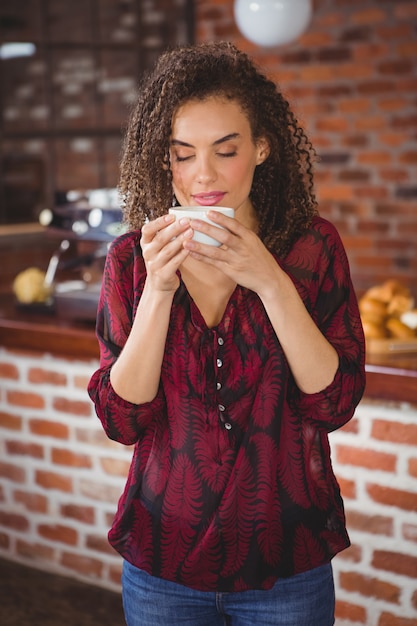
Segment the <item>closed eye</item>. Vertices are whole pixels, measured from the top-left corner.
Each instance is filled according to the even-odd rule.
[[[177,155],[175,157],[175,161],[178,162],[183,162],[188,160],[192,158],[193,155],[190,155],[185,157],[181,157]]]

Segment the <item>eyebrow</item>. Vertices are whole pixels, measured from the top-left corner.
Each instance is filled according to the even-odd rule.
[[[221,138],[214,141],[213,144],[215,146],[221,144],[230,140],[235,139],[240,137],[240,133],[231,133]],[[174,146],[176,145],[185,147],[194,148],[195,146],[186,142],[182,141],[178,139],[172,139],[170,143]]]

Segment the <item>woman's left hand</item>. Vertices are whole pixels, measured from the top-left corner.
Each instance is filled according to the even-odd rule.
[[[213,237],[223,245],[218,247],[200,243],[190,239],[183,243],[184,248],[189,250],[191,257],[215,267],[221,271],[236,283],[253,291],[261,296],[262,289],[266,289],[270,281],[276,280],[277,274],[282,271],[271,254],[256,234],[241,224],[238,220],[223,215],[216,211],[208,212],[209,219],[223,228],[221,229],[199,220],[191,220],[190,227],[195,230]]]

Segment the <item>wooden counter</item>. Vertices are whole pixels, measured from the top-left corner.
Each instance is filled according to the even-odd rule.
[[[31,350],[66,356],[81,358],[98,358],[99,354],[98,344],[95,334],[94,323],[57,318],[54,314],[35,306],[26,308],[17,305],[13,296],[8,294],[0,294],[0,346],[15,349]]]
[[[53,315],[34,310],[30,311],[17,307],[13,296],[2,294],[0,298],[0,345],[8,348],[31,350],[79,358],[99,358],[98,341],[95,336],[94,323],[60,319]],[[365,394],[366,398],[384,400],[397,403],[406,402],[417,406],[417,352],[408,354],[380,355],[373,355],[367,359],[367,384]]]

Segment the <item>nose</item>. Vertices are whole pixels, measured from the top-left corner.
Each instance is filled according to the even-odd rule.
[[[196,173],[196,180],[201,184],[206,184],[211,182],[215,180],[217,176],[216,170],[212,161],[209,157],[202,157],[198,159]]]

